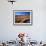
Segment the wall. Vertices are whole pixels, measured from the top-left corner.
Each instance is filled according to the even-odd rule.
[[[0,0],[0,41],[5,40],[5,41],[8,40],[15,40],[15,38],[16,38],[18,33],[20,32],[24,32],[30,34],[31,36],[30,37],[34,40],[41,41],[41,40],[45,41],[46,39],[46,0],[17,0],[16,3],[13,4],[13,5],[9,2],[6,0]],[[23,26],[14,26],[13,23],[13,10],[19,10],[22,9],[23,11],[23,9],[27,10],[31,10],[32,8],[33,12],[33,25],[31,26],[25,26],[27,25]]]

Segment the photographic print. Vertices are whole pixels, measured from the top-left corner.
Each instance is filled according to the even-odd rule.
[[[13,19],[13,23],[16,24],[32,24],[32,10],[14,10],[13,13],[14,14]]]

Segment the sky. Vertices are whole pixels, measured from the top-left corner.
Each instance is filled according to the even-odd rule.
[[[17,12],[14,14],[19,15],[29,15],[33,13],[31,12]]]

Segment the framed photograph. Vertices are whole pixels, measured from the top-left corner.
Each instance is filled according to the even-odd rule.
[[[20,25],[25,24],[31,24],[32,26],[32,10],[13,10],[13,24],[22,24]]]

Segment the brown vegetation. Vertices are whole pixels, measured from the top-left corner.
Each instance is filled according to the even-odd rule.
[[[24,23],[24,21],[29,20],[30,20],[30,16],[15,16],[15,23]]]

